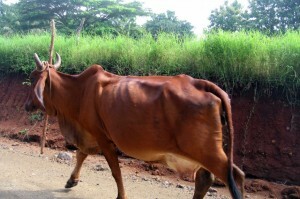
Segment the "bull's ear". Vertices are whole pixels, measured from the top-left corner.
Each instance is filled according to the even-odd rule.
[[[34,89],[34,92],[40,104],[42,109],[45,110],[44,102],[43,98],[43,94],[45,86],[45,84],[47,77],[46,75],[42,76],[41,76],[36,85]]]

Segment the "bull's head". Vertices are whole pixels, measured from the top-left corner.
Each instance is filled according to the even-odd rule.
[[[26,102],[25,107],[26,111],[33,111],[37,109],[45,110],[44,99],[44,91],[47,79],[50,78],[50,68],[52,68],[56,70],[60,67],[61,63],[61,59],[59,54],[57,52],[56,55],[56,63],[52,65],[48,64],[48,62],[43,61],[43,62],[39,59],[38,55],[35,52],[34,57],[34,58],[36,65],[36,67],[30,75],[31,83],[31,89]],[[47,82],[50,83],[51,79]]]

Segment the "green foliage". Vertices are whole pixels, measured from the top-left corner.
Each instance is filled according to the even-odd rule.
[[[0,19],[1,21],[0,22],[3,23],[2,18],[5,13],[5,3],[4,5],[3,0],[0,0]]]
[[[39,121],[42,121],[43,119],[43,113],[40,111],[36,111],[38,112],[31,113],[29,117],[29,121],[32,123]]]
[[[70,37],[56,36],[55,50],[62,56],[62,64],[61,71],[69,73],[77,73],[82,71],[91,64],[100,64],[110,72],[125,75],[172,75],[184,73],[194,77],[212,80],[228,91],[236,90],[240,92],[256,87],[262,94],[271,96],[275,93],[292,104],[300,104],[300,61],[300,32],[294,31],[288,31],[287,33],[271,37],[265,35],[258,32],[245,32],[233,33],[220,31],[209,34],[200,39],[193,37],[180,38],[171,34],[159,34],[156,40],[149,33],[138,39],[125,36],[114,37],[110,36],[83,36],[78,42],[75,36]],[[42,60],[48,60],[48,46],[50,42],[50,34],[17,36],[10,37],[0,37],[0,73],[30,73],[34,68],[33,53],[37,52]]]
[[[18,15],[17,15],[16,11],[16,7],[13,5],[9,6],[9,5],[4,4],[2,0],[0,0],[0,34],[5,35],[9,35],[11,34],[18,28],[19,24],[17,20]]]
[[[286,1],[281,0],[277,0],[278,7],[278,11],[277,12],[280,19],[280,21],[278,29],[283,31],[284,32],[287,30],[291,29],[295,30],[299,30],[300,26],[300,1],[294,0],[284,0]]]
[[[145,16],[148,12],[142,8],[142,4],[138,2],[125,3],[120,0],[41,0],[20,0],[16,5],[18,16],[19,14],[18,20],[20,24],[19,31],[32,31],[49,30],[49,23],[51,19],[55,19],[57,28],[61,32],[69,35],[75,33],[76,29],[79,25],[82,19],[85,19],[84,27],[84,31],[89,33],[102,35],[103,34],[110,33],[115,35],[122,34],[130,35],[135,33],[137,25],[135,22],[136,16]]]
[[[242,23],[245,20],[243,12],[242,5],[236,0],[231,4],[229,6],[228,1],[225,1],[224,5],[219,8],[212,11],[210,16],[209,18],[210,22],[209,29],[214,29],[216,30],[221,29],[225,31],[238,31],[242,29],[243,28]]]
[[[249,1],[250,5],[249,7],[251,11],[250,10],[249,17],[247,18],[252,18],[254,19],[252,23],[249,23],[249,26],[253,26],[251,27],[256,30],[260,30],[264,32],[267,32],[274,33],[276,29],[276,26],[279,24],[280,20],[276,15],[277,15],[276,10],[278,5],[276,3],[277,0],[273,1],[267,0],[251,0],[253,1]]]
[[[9,73],[20,72],[24,73],[29,74],[34,68],[32,57],[33,57],[33,52],[38,52],[45,61],[48,55],[48,51],[50,42],[50,35],[42,34],[44,35],[17,35],[10,37],[4,37],[0,36],[0,73]]]
[[[51,19],[55,19],[57,22],[57,27],[65,32],[69,29],[74,29],[74,21],[79,21],[78,17],[76,14],[78,8],[76,4],[72,4],[70,0],[49,0],[51,1],[45,0],[20,0],[16,5],[18,13],[19,13],[20,31],[41,30],[49,30],[49,24]]]
[[[271,88],[281,88],[288,85],[299,85],[299,73],[300,65],[297,60],[300,58],[300,45],[299,32],[290,33],[276,37],[268,37],[257,32],[249,33],[234,33],[219,32],[219,33],[210,35],[206,38],[204,54],[208,62],[204,65],[208,65],[212,68],[211,73],[217,73],[212,76],[217,76],[219,82],[225,82],[230,87],[236,86],[240,84],[243,85],[258,83],[263,86]]]
[[[26,135],[27,134],[29,129],[23,129],[18,132],[20,135]]]
[[[217,9],[211,12],[210,18],[210,23],[209,28],[214,30],[221,29],[227,31],[252,30],[257,30],[268,34],[283,33],[289,30],[299,30],[300,26],[300,1],[290,0],[249,0],[249,5],[248,9],[244,10],[238,2],[239,1],[235,0],[230,6],[226,0],[224,5]]]
[[[193,34],[192,31],[193,27],[189,22],[185,21],[178,20],[176,16],[175,17],[175,12],[169,11],[167,11],[166,14],[162,13],[163,14],[155,14],[153,15],[151,20],[150,20],[144,25],[147,31],[151,33],[155,38],[162,32],[167,33],[171,33],[181,37],[185,36],[189,36]]]

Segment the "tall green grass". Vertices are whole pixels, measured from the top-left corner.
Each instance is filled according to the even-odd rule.
[[[277,36],[269,37],[258,32],[240,32],[236,33],[220,32],[212,33],[199,38],[191,38],[179,39],[173,35],[162,34],[155,40],[149,34],[137,40],[124,36],[112,37],[82,36],[78,42],[75,36],[57,36],[55,42],[55,50],[62,56],[62,72],[77,73],[94,63],[99,64],[108,70],[117,74],[146,75],[173,75],[183,73],[199,78],[204,78],[216,82],[228,91],[234,89],[238,91],[250,89],[254,87],[260,89],[265,95],[274,93],[282,95],[291,103],[300,104],[300,32],[294,31]],[[10,37],[0,37],[0,73],[29,73],[34,69],[33,53],[37,52],[42,60],[47,60],[50,41],[50,35],[17,35]]]

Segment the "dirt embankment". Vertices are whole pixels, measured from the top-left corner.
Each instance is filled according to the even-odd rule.
[[[293,108],[280,101],[265,100],[261,98],[255,103],[251,94],[250,97],[241,97],[233,96],[232,100],[235,135],[234,162],[244,170],[248,177],[260,178],[283,183],[288,184],[300,185],[300,113],[300,107]],[[43,122],[39,121],[42,116],[36,113],[29,114],[24,111],[24,105],[29,87],[22,84],[24,77],[5,77],[0,80],[0,134],[23,140],[38,142],[43,126]],[[53,148],[60,148],[64,147],[64,140],[59,131],[55,118],[50,118],[47,139],[47,146]]]
[[[249,176],[290,184],[295,184],[300,185],[300,111],[300,107],[293,108],[284,103],[279,101],[275,101],[260,99],[256,102],[251,98],[239,97],[233,97],[232,103],[233,109],[233,116],[235,132],[235,144],[234,153],[235,161],[246,173]]]

